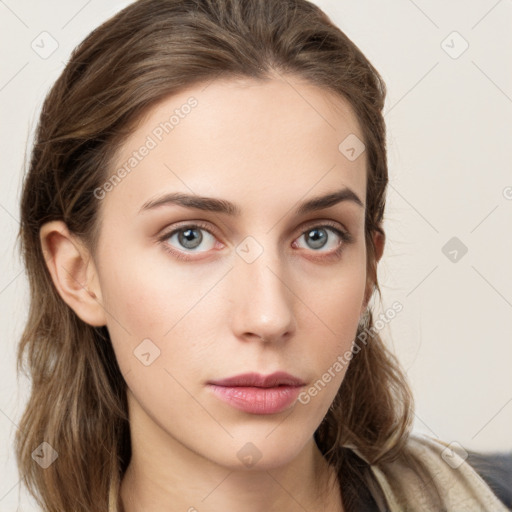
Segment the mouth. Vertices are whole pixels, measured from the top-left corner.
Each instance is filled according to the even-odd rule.
[[[208,387],[215,396],[235,408],[251,414],[276,414],[289,408],[296,400],[301,388],[305,385],[304,381],[285,372],[277,372],[267,376],[255,373],[244,374],[224,379],[208,382]]]
[[[274,388],[280,386],[304,386],[306,382],[286,372],[280,371],[266,376],[256,373],[246,373],[223,379],[209,382],[207,383],[219,386],[232,387],[247,387],[270,388]]]

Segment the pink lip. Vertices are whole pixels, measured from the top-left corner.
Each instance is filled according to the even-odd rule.
[[[297,398],[301,387],[306,384],[301,380],[284,372],[277,372],[267,376],[254,373],[244,374],[225,379],[208,382],[209,389],[220,399],[234,407],[245,412],[257,414],[273,414],[283,411],[293,404]]]
[[[306,385],[304,381],[285,372],[279,371],[266,376],[256,373],[247,373],[220,380],[211,381],[207,383],[219,386],[233,387],[236,386],[245,386],[265,388],[276,387],[281,385],[296,386],[301,386]]]

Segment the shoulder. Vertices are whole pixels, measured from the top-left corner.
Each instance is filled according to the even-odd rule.
[[[466,460],[467,454],[459,445],[453,445],[424,434],[412,432],[409,436],[404,453],[396,460],[379,465],[370,466],[387,499],[390,511],[410,512],[427,510],[469,512],[487,511],[508,512],[507,508],[496,496],[485,482]]]

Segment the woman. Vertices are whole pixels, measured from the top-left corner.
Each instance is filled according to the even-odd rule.
[[[378,287],[376,267],[384,249],[383,218],[387,180],[383,80],[357,47],[315,6],[303,0],[138,0],[92,32],[76,50],[44,103],[22,196],[20,236],[31,289],[30,313],[17,355],[20,370],[25,360],[34,385],[17,437],[18,465],[28,487],[46,511],[290,510],[506,510],[465,460],[440,441],[411,433],[412,396],[397,361],[385,347],[373,323],[369,302]]]

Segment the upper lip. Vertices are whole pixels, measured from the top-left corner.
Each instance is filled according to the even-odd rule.
[[[258,373],[247,373],[238,375],[224,379],[209,382],[209,384],[213,384],[219,386],[231,387],[243,386],[267,388],[276,387],[280,385],[298,386],[302,386],[306,383],[300,379],[288,373],[281,371],[279,371],[265,376]]]

